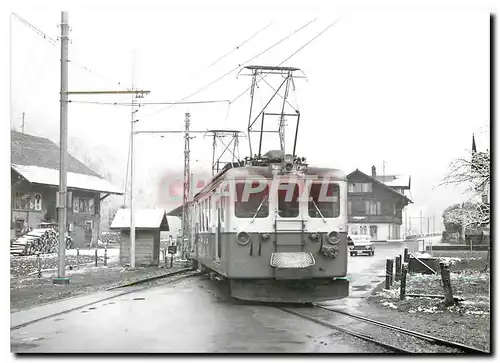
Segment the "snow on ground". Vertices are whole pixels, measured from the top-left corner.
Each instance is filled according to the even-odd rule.
[[[462,258],[454,257],[439,257],[439,261],[444,263],[448,265],[454,265],[455,263],[463,260]]]
[[[120,249],[118,248],[108,248],[107,251],[108,263],[111,262],[118,262],[119,258]],[[82,256],[95,256],[95,248],[87,249],[89,248],[84,248],[79,250],[79,255]],[[69,249],[71,250],[66,250],[66,256],[77,256],[77,250],[75,249]],[[103,248],[99,248],[98,250],[97,248],[98,253],[98,257],[103,257],[104,255],[104,250]]]

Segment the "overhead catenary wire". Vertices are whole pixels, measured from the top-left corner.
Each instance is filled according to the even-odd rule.
[[[193,76],[192,76],[188,78],[193,78],[197,75],[203,71],[205,71],[218,63],[225,58],[238,50],[240,50],[244,45],[252,40],[265,30],[270,27],[273,23],[274,22],[271,22],[256,32],[250,37],[246,39],[241,43],[228,52],[224,54],[198,72]]]
[[[249,59],[235,67],[221,76],[212,81],[189,95],[182,98],[177,103],[184,101],[196,95],[205,90],[237,70],[242,66],[246,64],[259,57],[280,44],[308,26],[312,23],[317,20],[316,18],[303,25],[296,29],[291,33],[286,36],[264,50],[253,56]],[[150,117],[158,113],[169,109],[175,105],[174,103],[168,107],[163,108],[145,116],[146,117]]]
[[[17,14],[12,12],[11,14],[11,18],[14,17],[23,24],[30,29],[46,40],[49,44],[53,46],[56,52],[60,43],[59,39],[55,39],[51,37],[34,25],[28,21]],[[68,64],[75,66],[107,81],[125,89],[129,90],[121,85],[121,82],[117,82],[116,80],[113,80],[108,77],[96,72],[74,60],[68,60]],[[12,34],[12,28],[11,31]]]
[[[279,63],[278,66],[280,66],[290,59],[319,37],[335,25],[336,25],[340,18],[338,18],[315,36],[299,48],[289,56]],[[251,89],[251,86],[247,88],[241,93],[233,99],[231,100],[231,104],[235,102],[245,94]],[[268,76],[264,75],[260,80],[256,80],[256,84],[257,84],[262,81]]]

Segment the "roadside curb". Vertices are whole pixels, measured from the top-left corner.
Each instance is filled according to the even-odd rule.
[[[10,330],[15,330],[42,320],[70,312],[78,309],[133,292],[141,290],[148,287],[139,287],[131,291],[118,291],[119,288],[129,287],[151,281],[181,274],[187,272],[196,270],[192,268],[185,268],[183,269],[135,281],[107,289],[102,291],[84,295],[56,301],[28,309],[17,312],[11,314]]]

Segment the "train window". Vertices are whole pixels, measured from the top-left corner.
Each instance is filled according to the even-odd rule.
[[[209,231],[209,212],[208,199],[206,199],[205,202],[205,231]]]
[[[299,216],[300,207],[299,206],[299,186],[294,183],[280,183],[278,190],[278,216],[286,218],[294,218]]]
[[[224,219],[225,207],[225,199],[226,198],[222,197],[220,199],[220,213],[221,223],[224,223]]]
[[[269,203],[268,199],[269,195],[269,188],[267,185],[263,191],[257,191],[261,188],[258,188],[259,182],[246,183],[244,182],[240,182],[235,185],[236,189],[235,212],[235,216],[239,218],[266,218],[269,214]]]
[[[202,232],[203,230],[201,220],[202,222],[202,207],[201,202],[198,202],[198,214],[197,212],[198,221],[197,219],[199,231]]]
[[[308,204],[308,213],[310,218],[321,218],[322,215],[325,218],[337,218],[340,214],[340,205],[339,200],[340,194],[338,185],[333,183],[313,183],[311,185],[309,194],[310,200]],[[321,190],[323,186],[324,190]]]
[[[213,225],[212,214],[212,199],[213,198],[209,197],[208,202],[208,215],[209,225]]]

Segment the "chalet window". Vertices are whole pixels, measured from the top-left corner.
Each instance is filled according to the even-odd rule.
[[[95,214],[95,211],[94,198],[78,197],[73,196],[73,213],[94,214]]]
[[[362,200],[354,200],[350,202],[351,208],[351,212],[350,214],[355,216],[364,215],[368,214],[367,209],[367,202],[366,202]]]
[[[371,201],[366,203],[368,203],[369,213],[367,214],[374,215],[378,215],[382,214],[381,211],[381,202],[379,201]]]
[[[41,194],[37,193],[32,193],[16,192],[14,202],[14,209],[26,210],[30,210],[41,211],[42,209],[42,198]]]
[[[370,183],[349,183],[348,190],[348,192],[355,193],[368,193],[372,192],[372,184]]]

